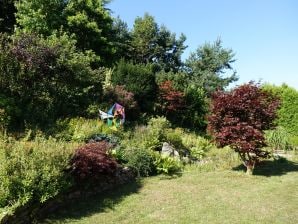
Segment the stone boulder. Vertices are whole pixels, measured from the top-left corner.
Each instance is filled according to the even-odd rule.
[[[179,153],[178,152],[173,146],[166,142],[164,142],[162,147],[161,154],[163,155],[175,157],[179,157]]]

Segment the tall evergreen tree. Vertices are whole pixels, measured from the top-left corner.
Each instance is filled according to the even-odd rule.
[[[181,60],[181,56],[186,47],[184,44],[186,37],[182,34],[177,40],[175,34],[170,32],[165,26],[160,26],[155,22],[155,18],[146,13],[143,17],[137,17],[135,21],[134,26],[132,30],[132,40],[131,42],[133,59],[139,63],[155,63],[159,65],[161,70],[162,69],[167,71],[172,70],[177,71],[182,64]]]
[[[168,71],[172,70],[174,71],[178,71],[182,64],[181,56],[186,48],[188,47],[183,44],[186,40],[186,36],[183,34],[180,35],[179,39],[176,39],[176,35],[175,34],[170,32],[165,26],[161,26],[159,30],[157,42],[157,49],[156,56],[155,60],[160,64],[163,70]]]
[[[135,59],[139,62],[143,63],[147,63],[151,62],[155,55],[156,51],[157,44],[158,26],[153,17],[146,13],[143,18],[138,16],[135,20],[134,26],[132,32],[132,43]]]
[[[115,60],[119,61],[119,59],[124,58],[127,60],[132,60],[132,48],[131,44],[132,36],[127,24],[127,23],[122,20],[118,17],[113,20],[113,28],[112,26],[113,35],[112,35],[114,39],[113,41],[116,49]]]
[[[69,1],[64,11],[64,14],[66,18],[66,29],[70,34],[74,34],[76,38],[78,47],[83,50],[93,50],[100,58],[100,65],[112,64],[111,60],[112,56],[116,53],[116,49],[113,45],[112,30],[112,25],[113,21],[109,11],[104,7],[109,1],[101,0],[69,0]]]
[[[192,53],[186,62],[186,67],[191,76],[193,80],[196,84],[204,89],[206,93],[210,94],[216,90],[221,90],[228,86],[231,83],[238,80],[236,73],[233,69],[232,64],[235,60],[234,58],[235,54],[231,49],[227,49],[222,47],[222,42],[219,38],[214,44],[207,43],[197,49],[196,52]],[[227,71],[232,71],[232,73],[227,75]]]

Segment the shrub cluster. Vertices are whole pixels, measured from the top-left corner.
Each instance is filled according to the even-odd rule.
[[[72,185],[72,177],[65,172],[69,165],[69,162],[76,144],[72,143],[67,143],[50,138],[49,140],[42,137],[37,137],[30,142],[25,139],[18,141],[8,138],[2,138],[0,142],[0,207],[21,205],[34,201],[43,202],[53,197],[67,189]]]
[[[156,168],[154,162],[154,156],[152,151],[147,148],[142,147],[130,146],[132,147],[127,146],[129,147],[124,149],[124,156],[125,164],[129,167],[135,170],[139,176],[149,176],[156,173]]]
[[[21,126],[28,125],[43,128],[57,119],[62,117],[85,114],[90,104],[97,102],[102,92],[103,69],[94,69],[92,66],[95,60],[95,56],[90,52],[78,52],[75,46],[76,42],[68,35],[64,33],[61,34],[53,33],[50,37],[44,38],[34,34],[20,34],[12,38],[4,38],[2,34],[0,36],[0,98],[9,100],[9,102],[0,102],[0,108],[2,107],[11,118],[9,124],[11,126]],[[16,110],[10,109],[13,104]],[[21,113],[15,113],[15,111],[21,111]]]
[[[98,119],[88,119],[80,117],[76,118],[62,120],[58,120],[56,123],[56,127],[51,131],[55,136],[57,138],[62,139],[68,141],[85,142],[92,138],[96,138],[96,135],[104,134],[108,135],[115,134],[117,133],[111,129]]]
[[[151,64],[134,64],[129,62],[125,62],[125,60],[120,60],[117,65],[115,70],[112,75],[111,80],[114,85],[123,85],[125,82],[125,89],[128,91],[133,93],[136,100],[141,110],[147,112],[152,110],[152,106],[156,96],[157,85],[156,85],[154,72]]]
[[[112,150],[111,154],[119,161],[133,168],[142,176],[146,176],[158,173],[171,174],[179,173],[182,169],[182,165],[185,158],[189,158],[188,160],[193,161],[202,159],[206,152],[214,146],[207,140],[194,134],[188,133],[179,128],[172,129],[168,120],[164,116],[150,119],[147,126],[137,126],[134,131],[130,133],[130,136],[124,139],[118,147]],[[161,154],[162,146],[164,142],[167,142],[174,147],[179,154],[179,157],[175,158]]]
[[[161,173],[169,175],[178,174],[180,173],[183,167],[181,161],[177,158],[175,158],[163,155],[157,154],[155,154],[155,159],[154,164],[156,168],[157,173]]]

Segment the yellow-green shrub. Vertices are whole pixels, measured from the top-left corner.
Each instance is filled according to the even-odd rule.
[[[189,150],[191,158],[194,159],[198,159],[198,160],[202,159],[209,150],[215,147],[209,140],[198,135],[194,133],[191,133],[183,131],[182,129],[177,128],[173,131],[175,131],[176,135],[181,136],[182,143],[185,148]]]
[[[59,133],[55,135],[57,138],[66,140],[71,141],[82,142],[87,140],[94,135],[99,134],[114,134],[117,132],[110,128],[100,120],[98,119],[88,119],[80,117],[78,118],[74,118],[65,120],[61,120],[57,122],[57,130],[55,130]]]
[[[183,165],[181,161],[177,158],[159,154],[160,153],[155,153],[155,157],[154,164],[158,173],[166,174],[169,175],[178,174],[182,171],[183,167]]]
[[[60,142],[52,138],[48,139],[41,137],[37,137],[32,141],[22,140],[18,141],[11,139],[2,139],[0,142],[0,207],[9,206],[16,204],[21,205],[31,201],[36,201],[43,202],[55,196],[59,193],[69,188],[72,184],[72,179],[65,172],[69,165],[70,158],[77,144]]]

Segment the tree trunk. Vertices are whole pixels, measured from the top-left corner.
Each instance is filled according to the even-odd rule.
[[[252,175],[253,173],[253,171],[254,167],[250,165],[247,165],[246,168],[247,168],[246,173],[248,175]]]
[[[248,175],[252,175],[253,173],[253,172],[255,165],[255,161],[251,160],[247,161],[246,161],[245,165],[247,169],[246,174]]]

